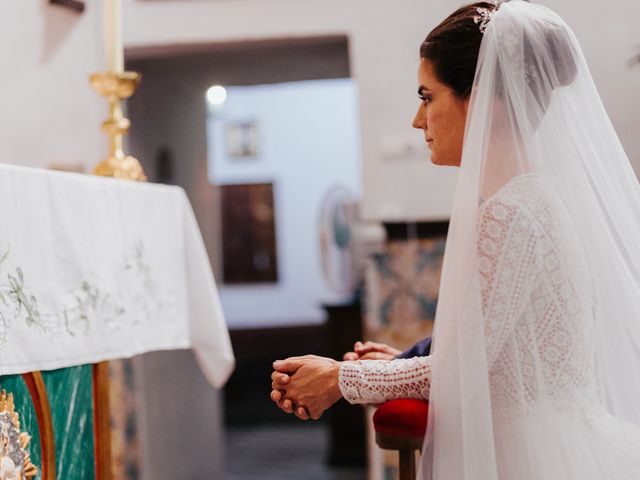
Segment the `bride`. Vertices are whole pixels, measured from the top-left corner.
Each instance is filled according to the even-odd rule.
[[[286,410],[293,403],[300,418],[316,418],[341,396],[353,403],[380,403],[393,398],[422,398],[430,401],[430,414],[419,478],[443,480],[640,480],[640,189],[627,157],[603,107],[576,38],[564,21],[548,8],[519,0],[498,4],[481,2],[460,8],[435,28],[422,44],[419,71],[420,106],[412,126],[423,130],[434,164],[460,166],[445,255],[431,356],[410,359],[340,362],[313,355],[274,362],[272,399]]]

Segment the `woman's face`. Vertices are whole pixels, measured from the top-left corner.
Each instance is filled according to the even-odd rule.
[[[421,58],[418,71],[419,88],[418,92],[421,102],[412,124],[414,128],[423,130],[425,139],[431,151],[431,160],[433,164],[447,166],[460,166],[465,124],[469,100],[459,98],[452,89],[438,80],[430,60]]]

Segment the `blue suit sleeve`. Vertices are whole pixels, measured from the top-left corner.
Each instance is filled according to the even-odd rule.
[[[399,359],[405,358],[412,358],[418,356],[428,356],[430,353],[432,339],[429,337],[420,341],[410,348],[395,357]]]

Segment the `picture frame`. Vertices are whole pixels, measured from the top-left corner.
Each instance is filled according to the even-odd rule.
[[[225,134],[226,148],[228,157],[234,159],[245,159],[258,157],[259,152],[259,130],[257,122],[251,120],[245,121],[231,122],[226,125]]]
[[[222,215],[222,230],[224,234],[222,244],[223,269],[222,282],[227,285],[274,284],[278,282],[278,268],[274,188],[274,183],[260,183],[256,184],[237,184],[220,186],[220,200]]]

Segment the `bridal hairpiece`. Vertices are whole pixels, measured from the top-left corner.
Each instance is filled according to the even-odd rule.
[[[473,17],[475,24],[479,24],[479,28],[480,32],[484,34],[492,15],[497,9],[490,9],[482,7],[478,7],[476,10],[479,15]]]
[[[490,9],[491,8],[479,7],[476,9],[479,15],[473,17],[475,24],[479,24],[479,28],[480,32],[484,34],[489,22],[491,19],[493,14],[497,12],[501,4],[509,2],[511,0],[497,0],[495,3],[495,7]],[[530,0],[522,0],[527,2]]]

